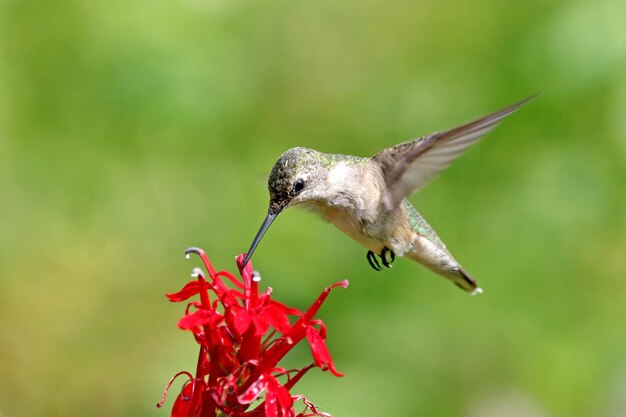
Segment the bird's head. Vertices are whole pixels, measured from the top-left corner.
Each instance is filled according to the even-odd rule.
[[[308,148],[298,147],[289,150],[282,154],[273,167],[268,180],[268,186],[270,197],[269,211],[277,215],[284,209],[291,206],[312,201],[321,197],[325,188],[325,180],[331,161],[326,154]]]
[[[286,208],[303,203],[312,202],[322,198],[326,187],[325,180],[332,161],[328,155],[309,148],[298,147],[290,149],[281,155],[273,167],[268,180],[268,186],[270,197],[270,201],[267,215],[250,248],[244,261],[244,267],[265,233],[275,218]]]

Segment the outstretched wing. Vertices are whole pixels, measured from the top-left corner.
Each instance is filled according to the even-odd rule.
[[[498,122],[535,97],[531,96],[517,103],[473,121],[443,132],[438,132],[386,149],[375,155],[373,159],[381,165],[386,187],[386,191],[383,197],[383,202],[387,210],[394,210],[404,198],[424,186],[462,154],[467,148],[497,126]]]

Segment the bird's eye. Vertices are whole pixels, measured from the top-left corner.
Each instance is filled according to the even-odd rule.
[[[300,178],[296,180],[293,187],[293,191],[296,195],[300,193],[304,187],[305,183],[303,179],[301,178]]]

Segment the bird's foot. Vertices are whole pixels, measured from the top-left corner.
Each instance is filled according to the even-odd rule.
[[[386,247],[385,247],[379,255],[383,265],[388,268],[391,268],[393,263],[395,259],[395,253]],[[376,256],[372,251],[367,251],[367,259],[371,267],[377,271],[381,271],[382,268]],[[389,254],[389,260],[388,256]]]
[[[370,265],[373,269],[377,271],[381,271],[382,269],[375,255],[372,251],[368,251],[367,254],[367,259]]]
[[[379,255],[384,266],[388,268],[392,268],[392,263],[394,262],[395,258],[395,253],[386,247],[382,250],[382,251],[380,255]],[[390,256],[390,260],[387,259],[387,254],[391,255]]]

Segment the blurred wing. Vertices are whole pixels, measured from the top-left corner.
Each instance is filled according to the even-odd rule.
[[[405,197],[416,191],[428,183],[439,173],[447,167],[471,145],[476,142],[484,135],[496,127],[499,121],[512,113],[535,96],[531,96],[517,103],[478,119],[447,131],[434,133],[417,139],[382,151],[372,158],[381,165],[386,185],[386,192],[382,199],[387,210],[394,210]]]

